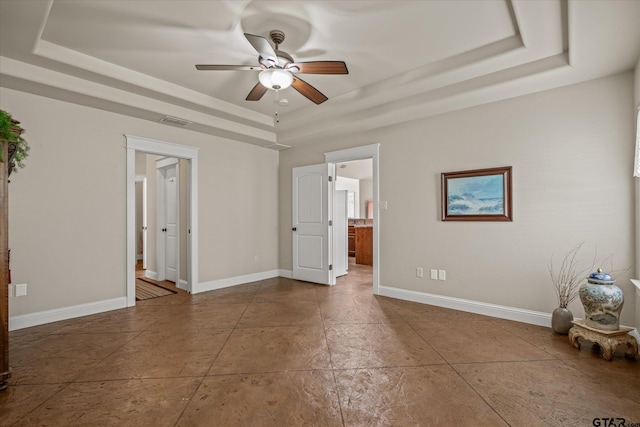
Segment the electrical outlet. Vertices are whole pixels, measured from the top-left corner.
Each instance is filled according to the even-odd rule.
[[[430,272],[430,276],[431,280],[438,280],[438,271],[435,269],[431,269]]]
[[[382,210],[387,210],[388,208],[387,201],[380,201],[379,204],[379,209]]]
[[[254,262],[259,262],[259,255],[255,255],[254,258]]]
[[[423,268],[419,267],[417,268],[416,269],[416,276],[420,278],[424,277]]]
[[[446,280],[446,271],[444,270],[438,270],[438,280]]]

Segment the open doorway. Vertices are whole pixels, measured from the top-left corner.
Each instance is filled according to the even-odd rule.
[[[167,295],[164,289],[173,291],[167,294],[174,294],[186,288],[187,234],[187,191],[186,182],[187,160],[138,152],[136,156],[136,283],[135,292],[137,301],[157,297],[157,293]]]
[[[348,265],[352,268],[370,268],[373,280],[373,294],[379,294],[379,212],[380,208],[379,197],[379,143],[365,146],[325,153],[326,162],[335,164],[336,176],[336,189],[347,192],[347,216],[354,216],[346,223],[354,228],[348,230],[348,236],[352,232],[352,244],[349,248]],[[360,239],[368,239],[368,242],[363,242],[363,247],[367,253],[361,253],[360,264],[356,261],[358,253],[357,246],[358,231],[360,231]],[[362,228],[356,231],[356,227]],[[354,185],[356,180],[358,185]]]
[[[372,273],[373,267],[373,164],[372,157],[367,159],[355,160],[335,164],[336,174],[334,200],[339,200],[334,206],[346,205],[346,209],[336,209],[334,215],[334,243],[339,249],[334,251],[334,265],[342,266],[344,253],[341,249],[346,247],[346,269],[337,271],[335,275],[349,274],[349,270],[357,270],[358,274]],[[344,226],[347,231],[345,236],[342,232]]]
[[[153,167],[146,168],[158,176],[155,160],[160,159],[173,158],[184,163],[185,203],[184,211],[185,228],[184,237],[185,241],[184,262],[179,260],[175,263],[184,265],[184,283],[180,282],[180,274],[175,275],[179,287],[191,293],[194,285],[198,283],[198,249],[197,186],[198,150],[194,148],[125,134],[127,140],[127,251],[126,258],[127,306],[134,306],[136,299],[136,287],[137,243],[139,230],[136,224],[136,157],[143,155],[154,155]],[[153,237],[155,233],[147,233],[148,243],[146,247],[148,253],[154,246]],[[147,179],[147,195],[152,194],[151,185],[151,180]],[[159,228],[155,225],[149,222],[147,227],[149,230]],[[154,257],[150,255],[146,260],[148,265],[152,263]],[[148,212],[151,207],[148,202]],[[159,229],[168,228],[163,226]]]

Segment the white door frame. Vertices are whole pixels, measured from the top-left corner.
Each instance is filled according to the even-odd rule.
[[[380,234],[379,227],[379,213],[380,209],[379,202],[379,143],[378,143],[342,150],[324,153],[326,163],[339,163],[370,158],[372,159],[373,173],[373,199],[374,203],[373,214],[373,293],[379,296],[380,280],[380,263],[379,238]]]
[[[348,204],[348,190],[335,190],[334,186],[333,215],[333,223],[331,231],[333,234],[333,265],[335,277],[346,275],[348,272],[348,224],[347,216]]]
[[[137,151],[149,154],[188,159],[187,182],[187,227],[188,231],[187,240],[187,291],[191,292],[198,282],[198,178],[198,148],[181,145],[125,134],[126,140],[126,218],[127,222],[126,235],[126,287],[127,307],[135,306],[135,275],[136,253],[135,212],[136,208],[135,199],[135,155]]]
[[[165,198],[166,194],[165,177],[164,173],[168,167],[175,167],[176,191],[176,218],[177,222],[176,237],[178,246],[175,263],[176,267],[176,278],[175,283],[177,288],[183,288],[180,284],[180,260],[181,256],[180,239],[180,181],[179,177],[180,173],[179,163],[179,159],[166,157],[156,160],[156,240],[156,271],[158,281],[162,281],[166,280],[166,234],[161,231],[161,225],[165,223]]]
[[[138,182],[142,183],[142,210],[141,214],[142,218],[141,230],[135,231],[142,231],[142,253],[143,269],[147,270],[147,179],[146,175],[135,175],[135,182],[138,183]]]

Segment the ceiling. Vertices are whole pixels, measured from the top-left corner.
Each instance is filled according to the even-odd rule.
[[[360,180],[372,180],[373,176],[373,163],[372,159],[364,159],[362,160],[358,160],[339,163],[335,165],[336,169],[336,176]]]
[[[183,119],[185,128],[275,149],[301,145],[313,140],[351,134],[592,79],[633,69],[640,54],[640,1],[582,0],[515,1],[511,0],[427,1],[295,1],[83,0],[1,0],[0,5],[0,86],[11,88],[154,121],[167,116]],[[343,60],[348,65],[349,75],[301,75],[330,99],[317,106],[291,88],[278,92],[270,91],[259,101],[244,101],[257,79],[257,71],[197,71],[194,64],[258,65],[258,55],[242,33],[267,37],[271,29],[283,30],[287,36],[280,47],[298,61]],[[279,106],[277,99],[288,99],[288,106]]]

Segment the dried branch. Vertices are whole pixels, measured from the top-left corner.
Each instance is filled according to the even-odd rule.
[[[558,301],[558,307],[565,308],[577,298],[580,285],[586,280],[588,272],[592,271],[596,263],[597,251],[590,267],[578,270],[577,256],[584,244],[583,242],[565,254],[559,269],[557,273],[554,267],[553,260],[553,254],[550,260],[549,266],[549,270]]]

